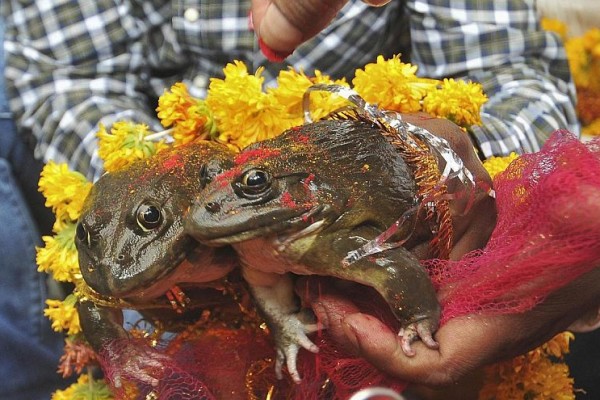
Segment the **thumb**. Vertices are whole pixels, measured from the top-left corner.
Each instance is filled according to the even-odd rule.
[[[330,23],[349,0],[252,0],[252,17],[254,28],[261,41],[273,51],[286,56],[290,54],[301,44],[316,35]]]
[[[361,314],[353,314],[346,317],[343,325],[348,341],[355,346],[355,352],[379,369],[390,375],[403,380],[434,386],[443,386],[452,384],[483,363],[483,359],[487,356],[486,347],[479,347],[480,341],[486,342],[493,339],[481,340],[483,338],[491,336],[488,329],[480,327],[478,322],[474,322],[467,318],[455,318],[440,328],[436,335],[436,339],[440,344],[440,349],[431,349],[419,342],[414,342],[413,347],[416,351],[416,355],[411,357],[404,354],[400,339],[396,333],[389,330],[387,326],[372,316]],[[474,343],[464,340],[471,337]],[[492,329],[493,324],[488,325]]]

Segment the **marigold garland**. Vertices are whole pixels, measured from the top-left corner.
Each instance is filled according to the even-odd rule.
[[[104,380],[95,380],[85,373],[79,377],[76,383],[73,384],[64,390],[58,390],[52,395],[51,400],[112,400],[113,397],[108,386]]]
[[[56,220],[53,230],[57,232],[63,229],[65,222],[77,220],[84,200],[92,186],[82,174],[70,170],[66,164],[57,164],[51,161],[43,169],[39,182],[39,189],[45,197],[46,201],[45,205],[53,210]]]
[[[52,320],[52,328],[58,332],[65,330],[68,335],[74,335],[80,332],[81,328],[79,322],[79,316],[76,308],[77,298],[76,294],[70,294],[63,300],[45,300],[48,307],[44,311],[44,315],[48,317]]]
[[[80,277],[77,253],[73,239],[75,232],[75,224],[72,222],[65,223],[62,228],[52,236],[43,236],[42,239],[45,245],[37,250],[36,259],[38,266],[38,271],[49,273],[56,281],[63,282],[73,282]]]
[[[116,122],[109,131],[103,126],[98,129],[99,153],[108,172],[123,168],[134,160],[148,157],[166,148],[168,134],[173,140],[175,146],[200,138],[220,141],[236,149],[240,149],[253,142],[275,136],[287,129],[303,122],[302,97],[308,86],[317,83],[332,83],[350,86],[344,81],[335,81],[318,71],[311,77],[292,69],[282,71],[277,79],[278,87],[263,90],[262,68],[251,75],[243,62],[237,61],[224,67],[224,79],[211,78],[206,100],[194,99],[183,83],[176,83],[160,97],[156,114],[167,131],[155,133],[149,131],[146,125],[125,121]],[[436,116],[451,119],[465,129],[474,124],[480,124],[480,109],[486,99],[479,84],[448,79],[442,81],[420,78],[415,75],[417,67],[400,62],[399,55],[387,60],[380,56],[376,62],[357,70],[352,82],[355,90],[369,102],[376,103],[381,107],[402,112],[426,111]],[[44,169],[40,183],[40,188],[57,217],[53,236],[44,237],[45,246],[38,249],[37,259],[40,271],[49,272],[56,280],[71,282],[77,287],[85,285],[79,272],[74,244],[75,223],[80,214],[83,202],[92,185],[80,174],[68,170],[67,165],[50,163]],[[47,300],[48,308],[43,312],[51,319],[54,330],[62,330],[69,334],[64,361],[68,364],[78,359],[76,368],[64,367],[62,371],[81,372],[85,362],[93,362],[86,349],[78,345],[80,326],[74,306],[80,293],[77,289],[64,300]],[[552,371],[556,383],[552,388],[557,398],[566,398],[568,389],[572,394],[572,386],[565,384],[562,364],[555,365],[548,360],[547,353],[559,357],[567,350],[564,340],[559,336],[545,346],[548,350],[536,350],[522,359],[546,360],[530,368],[533,373],[544,374]],[[106,384],[83,373],[76,383],[65,390],[55,392],[51,400],[95,398],[102,400],[112,398]],[[318,119],[346,105],[346,101],[328,93],[315,93],[311,98],[311,115]],[[491,158],[485,165],[493,176],[504,168],[517,156],[513,154],[505,158]],[[503,371],[502,382],[493,384],[500,388],[501,384],[523,386],[522,379],[534,379]],[[494,398],[503,400],[508,393],[497,392]],[[487,385],[482,395],[492,392]]]
[[[480,86],[470,84],[462,80],[444,79],[439,90],[429,91],[423,100],[423,110],[428,113],[437,116],[443,116],[460,126],[481,125],[481,120],[480,107],[488,100]]]
[[[417,67],[407,63],[403,63],[398,55],[387,60],[382,56],[377,57],[376,63],[367,64],[363,69],[357,69],[352,83],[355,90],[367,101],[385,109],[406,113],[421,111],[421,101],[429,92],[433,92],[440,82],[436,80],[416,77]]]
[[[144,159],[156,153],[167,146],[164,139],[155,142],[147,139],[152,133],[145,124],[136,124],[129,121],[117,121],[112,127],[109,133],[101,123],[97,135],[99,139],[98,153],[104,162],[104,167],[107,172],[112,172],[125,167],[137,159]]]
[[[171,134],[176,144],[186,144],[197,138],[208,139],[215,139],[217,132],[217,127],[211,110],[204,100],[194,98],[189,93],[186,86],[183,83],[179,82],[172,86],[170,92],[166,91],[159,99],[158,106],[156,110],[162,125],[167,128],[172,127]]]
[[[230,144],[240,149],[251,143],[274,136],[276,132],[281,132],[293,124],[286,112],[286,108],[273,97],[263,91],[264,78],[261,76],[263,69],[259,68],[254,74],[249,74],[246,65],[238,60],[224,68],[224,79],[211,78],[207,94],[206,102],[213,111],[218,128],[220,133],[218,137],[219,141]]]

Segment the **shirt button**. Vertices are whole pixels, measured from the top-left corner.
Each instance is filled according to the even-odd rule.
[[[189,8],[184,11],[184,17],[187,21],[191,22],[195,22],[199,19],[200,15],[200,13],[198,9],[194,8]]]
[[[207,87],[208,83],[208,78],[204,75],[197,75],[193,80],[192,82],[194,86],[201,89],[205,89]]]

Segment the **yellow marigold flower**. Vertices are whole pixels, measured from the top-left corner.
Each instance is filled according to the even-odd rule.
[[[77,172],[69,170],[68,165],[63,163],[59,164],[50,161],[42,170],[39,182],[39,191],[43,194],[46,199],[46,206],[51,207],[55,214],[59,228],[64,221],[73,221],[79,218],[83,202],[93,184],[88,181],[83,175]]]
[[[381,55],[377,57],[376,63],[367,64],[363,69],[357,69],[352,83],[356,91],[367,101],[385,109],[408,113],[421,111],[421,101],[428,91],[436,87],[438,81],[430,79],[419,78],[415,75],[417,67],[400,61],[399,54],[387,60]]]
[[[590,76],[589,72],[590,68],[591,59],[585,45],[584,37],[576,37],[568,40],[565,44],[565,48],[571,72],[576,86],[586,88],[589,86]]]
[[[482,105],[487,101],[487,97],[484,93],[480,84],[471,82],[466,82],[462,80],[444,79],[439,90],[433,90],[429,91],[423,101],[423,110],[433,115],[451,120],[458,125],[466,128],[472,125],[481,125],[480,110]]]
[[[314,77],[309,77],[303,72],[299,72],[290,67],[288,70],[282,70],[277,77],[278,87],[269,89],[269,93],[273,95],[278,102],[284,107],[286,111],[293,119],[290,126],[303,124],[303,98],[304,94],[309,87],[315,84],[335,84],[348,87],[346,80],[332,80],[328,75],[324,75],[316,69]],[[311,116],[316,120],[323,118],[332,112],[348,105],[348,101],[341,97],[331,93],[318,91],[310,94],[310,106]]]
[[[508,156],[500,157],[493,156],[487,159],[483,163],[483,165],[492,179],[494,179],[497,174],[505,170],[512,161],[519,157],[515,152],[511,152]]]
[[[43,236],[44,247],[36,248],[36,261],[38,265],[38,271],[51,274],[55,280],[63,282],[73,282],[81,277],[78,262],[78,257],[74,242],[76,224],[73,222],[65,224],[64,228],[58,232],[53,236]]]
[[[60,332],[64,330],[67,331],[68,335],[74,335],[81,332],[79,317],[76,307],[77,297],[73,294],[69,294],[63,301],[50,299],[46,300],[47,307],[44,311],[44,315],[52,321],[51,325],[54,331]]]
[[[151,133],[146,124],[137,124],[127,121],[118,121],[111,128],[110,133],[106,130],[105,126],[101,124],[97,135],[99,139],[98,154],[104,161],[104,167],[106,171],[111,172],[121,169],[138,159],[144,159],[158,152],[167,146],[163,140],[155,142],[146,139]]]
[[[211,78],[207,96],[207,103],[212,110],[220,132],[218,140],[233,145],[240,149],[251,143],[276,136],[294,124],[285,109],[273,96],[263,92],[262,87],[264,79],[261,75],[263,69],[259,68],[254,75],[249,74],[246,66],[239,60],[224,67],[224,79]]]
[[[72,384],[66,390],[58,390],[53,393],[51,400],[112,400],[113,397],[108,386],[104,380],[95,380],[86,374],[79,377],[76,383]]]
[[[600,28],[593,28],[586,32],[583,37],[584,45],[589,55],[590,64],[588,65],[589,85],[588,87],[595,92],[600,92]]]
[[[195,98],[190,95],[184,83],[178,82],[171,87],[170,91],[166,91],[159,97],[158,106],[156,110],[161,123],[165,127],[173,127],[172,135],[176,145],[188,143],[197,138],[207,139],[215,137],[217,133],[217,128],[211,111],[204,100]]]
[[[583,36],[584,46],[591,54],[596,56],[598,51],[598,47],[600,44],[600,28],[592,28],[585,32]]]
[[[600,118],[596,119],[586,126],[582,127],[582,134],[590,136],[600,136]]]
[[[564,42],[567,38],[567,34],[568,30],[567,25],[563,22],[557,19],[547,18],[546,17],[541,19],[541,26],[543,30],[554,32],[560,36]]]

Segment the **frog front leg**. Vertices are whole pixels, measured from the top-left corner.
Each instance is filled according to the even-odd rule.
[[[341,279],[352,281],[373,287],[385,300],[400,323],[401,327],[399,334],[403,351],[407,355],[412,357],[415,353],[410,345],[419,338],[430,348],[438,348],[438,343],[434,340],[433,335],[438,328],[440,315],[440,308],[434,288],[428,274],[414,255],[404,248],[400,247],[371,256],[360,259],[346,267],[338,263],[338,268],[328,271],[327,274]],[[347,254],[346,249],[338,254]]]
[[[94,351],[98,354],[108,350],[107,356],[111,364],[117,366],[128,375],[144,383],[154,386],[158,385],[158,378],[162,370],[162,365],[169,357],[153,349],[141,349],[135,346],[127,346],[116,353],[110,346],[114,341],[128,339],[129,335],[123,327],[123,317],[122,310],[99,306],[89,300],[80,300],[77,307],[83,334]],[[114,377],[115,387],[121,387],[121,376],[117,373]]]
[[[296,383],[301,381],[300,375],[297,369],[297,353],[302,348],[314,353],[318,353],[318,347],[306,336],[318,330],[318,325],[311,311],[306,309],[300,309],[290,274],[269,273],[243,267],[244,278],[248,283],[257,307],[261,311],[274,338],[276,347],[276,358],[275,371],[278,379],[282,379],[282,368],[285,363],[289,374]]]

